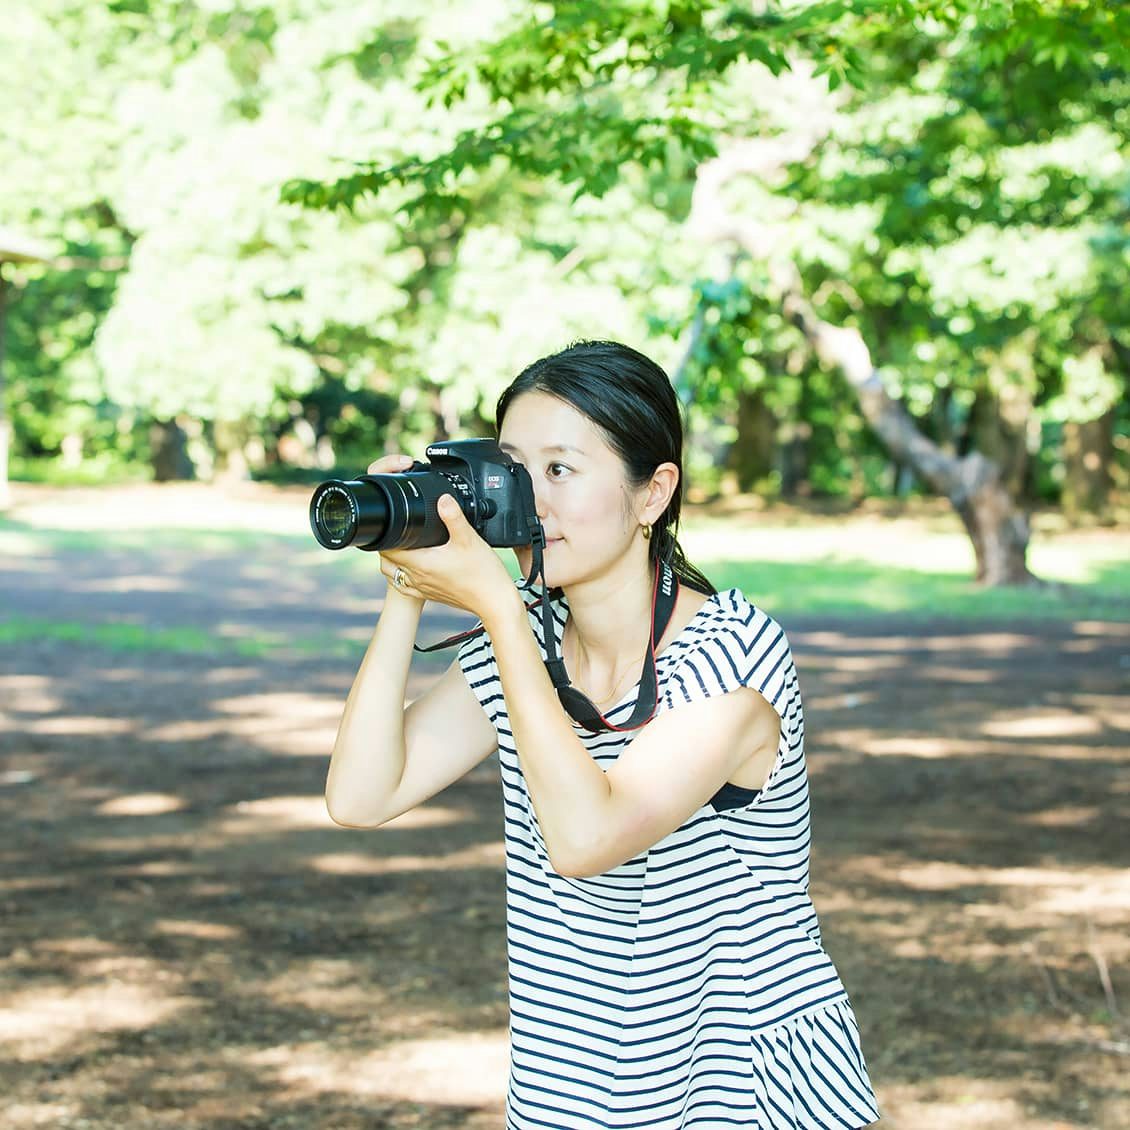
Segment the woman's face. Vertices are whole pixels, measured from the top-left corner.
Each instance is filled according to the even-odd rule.
[[[499,437],[500,448],[527,468],[532,479],[537,511],[546,532],[545,579],[549,587],[567,587],[598,574],[605,565],[620,558],[640,527],[633,510],[635,494],[630,491],[621,460],[608,444],[599,427],[563,400],[538,391],[518,395],[507,411]],[[528,547],[515,550],[523,575],[528,574],[533,552]]]

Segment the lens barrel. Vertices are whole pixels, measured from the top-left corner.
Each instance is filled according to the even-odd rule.
[[[448,540],[447,530],[437,511],[438,498],[450,493],[463,503],[463,492],[450,476],[432,471],[364,476],[355,480],[331,480],[318,485],[311,499],[309,512],[312,532],[321,545],[329,549],[341,549],[352,545],[365,550],[385,550],[397,548],[418,548],[443,544]]]

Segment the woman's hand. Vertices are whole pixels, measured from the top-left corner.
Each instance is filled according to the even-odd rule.
[[[421,601],[429,599],[466,610],[486,622],[493,613],[500,612],[521,601],[513,582],[497,554],[470,525],[454,497],[446,494],[437,501],[437,512],[448,530],[449,540],[445,545],[409,550],[390,550],[380,552],[382,573],[389,579],[390,589],[404,596]],[[414,461],[407,455],[385,456],[368,467],[370,475],[406,472]],[[399,570],[400,584],[393,584]]]

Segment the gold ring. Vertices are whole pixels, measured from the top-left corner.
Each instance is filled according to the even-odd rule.
[[[402,568],[398,566],[395,571],[392,580],[393,586],[399,589],[403,584],[409,583],[408,574]]]

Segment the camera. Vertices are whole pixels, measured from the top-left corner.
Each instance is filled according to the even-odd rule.
[[[425,462],[415,461],[406,471],[392,474],[363,475],[353,480],[329,480],[316,486],[308,509],[313,535],[323,547],[336,550],[352,546],[368,551],[423,548],[447,543],[449,534],[437,510],[438,499],[447,493],[455,497],[472,527],[493,547],[512,547],[544,542],[544,534],[536,513],[532,482],[526,469],[501,451],[494,439],[471,439],[428,445]]]

